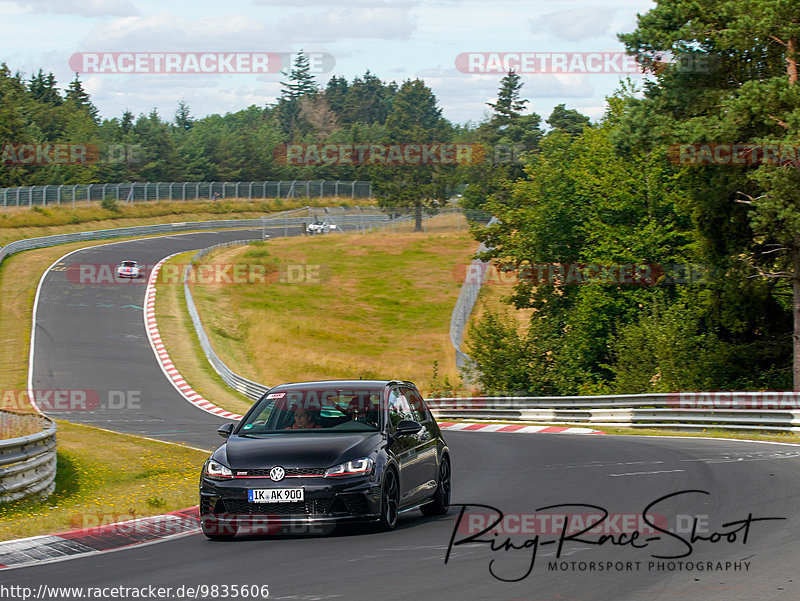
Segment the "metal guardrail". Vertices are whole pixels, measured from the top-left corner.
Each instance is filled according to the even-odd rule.
[[[52,493],[55,488],[55,479],[57,459],[56,450],[56,423],[44,416],[27,415],[17,417],[44,421],[42,431],[22,437],[0,440],[0,502],[8,502],[35,495],[45,497]],[[2,419],[18,415],[3,411]]]
[[[107,199],[126,203],[163,200],[174,201],[241,199],[342,197],[359,198],[372,198],[371,182],[367,181],[295,181],[224,182],[154,182],[42,185],[7,188],[0,188],[0,201],[4,209],[9,206],[46,206],[50,204],[70,204],[74,207],[79,202],[89,203]]]
[[[335,215],[336,223],[355,229],[371,225],[391,222],[391,217],[383,213],[366,212],[360,208],[351,209],[349,213],[338,214],[329,207],[304,207],[256,219],[237,219],[172,223],[159,225],[137,226],[104,230],[87,231],[26,239],[11,242],[0,249],[0,263],[9,255],[18,252],[69,243],[125,237],[165,234],[179,232],[242,228],[247,229],[289,227],[305,226],[309,221],[319,216],[328,219]],[[302,211],[302,216],[289,216]]]
[[[470,357],[461,350],[461,346],[465,329],[481,289],[486,269],[487,262],[476,259],[470,263],[465,273],[465,279],[455,306],[451,315],[450,328],[450,338],[456,354],[456,365],[462,372],[462,379],[469,380],[463,368],[473,367],[474,363]],[[482,243],[479,247],[478,252],[485,252],[488,248]],[[496,223],[498,218],[492,217],[487,226]],[[472,281],[474,274],[481,274],[477,281]]]
[[[798,409],[770,409],[715,407],[682,407],[677,394],[643,394],[639,395],[613,395],[570,397],[475,397],[431,399],[427,401],[437,418],[486,421],[522,421],[536,423],[567,423],[576,425],[645,428],[706,429],[716,427],[735,430],[800,431],[800,404],[796,405]],[[762,398],[766,395],[779,393],[751,392],[735,393],[742,398]],[[796,399],[800,400],[800,393],[796,393]]]
[[[215,352],[204,328],[188,284],[192,266],[188,265],[184,271],[184,293],[188,310],[199,341],[208,361],[226,384],[255,402],[268,391],[269,387],[242,377],[229,368],[225,363]],[[393,223],[401,221],[407,221],[414,218],[408,215],[392,218],[385,214],[365,214],[358,208],[358,214],[343,214],[334,210],[326,211],[325,218],[331,223],[337,225],[335,232],[346,232],[346,226],[350,226],[359,231],[364,228],[371,228],[377,226],[385,227]],[[249,244],[260,239],[251,239],[228,242],[215,245],[202,249],[194,255],[192,261],[198,260],[218,248]],[[305,219],[304,224],[309,220]]]
[[[570,397],[522,397],[518,396],[490,397],[432,398],[427,401],[437,418],[485,421],[522,421],[536,423],[567,423],[575,425],[686,429],[706,429],[713,427],[741,430],[800,431],[800,393],[795,393],[795,405],[798,410],[777,409],[681,408],[678,394],[655,394],[578,396]],[[184,273],[184,291],[191,318],[206,356],[221,378],[230,386],[255,402],[270,388],[237,375],[216,355],[204,330],[188,285],[189,267]],[[250,244],[251,240],[219,244],[199,251],[193,258],[197,260],[217,248],[242,244]],[[777,399],[781,393],[744,392],[736,394],[740,399],[765,398],[771,393]]]
[[[382,213],[365,213],[359,206],[350,212],[340,207],[305,207],[258,219],[225,220],[177,223],[80,232],[20,240],[8,244],[0,250],[0,262],[13,253],[74,242],[177,232],[233,228],[261,229],[265,233],[267,228],[294,227],[304,225],[321,214],[331,221],[357,229],[397,221]],[[0,419],[35,419],[44,421],[42,431],[26,436],[0,440],[0,502],[8,502],[35,495],[46,497],[54,491],[57,460],[56,423],[45,416],[18,416],[14,412],[0,411]],[[236,375],[215,355],[201,324],[185,280],[187,300],[197,332],[208,358],[226,382],[249,398],[257,401],[269,388]],[[215,247],[246,243],[250,241],[237,241],[211,247],[197,253],[194,258],[199,258]],[[289,216],[297,212],[304,212],[304,216]]]
[[[269,387],[249,380],[233,372],[216,354],[203,327],[189,287],[189,276],[193,265],[187,265],[184,272],[184,292],[187,308],[202,348],[209,362],[221,378],[232,388],[255,402],[268,391]],[[193,257],[194,262],[210,252],[219,248],[249,244],[256,240],[240,240],[214,245],[200,250]]]

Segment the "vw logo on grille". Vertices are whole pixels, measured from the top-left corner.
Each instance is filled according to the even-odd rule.
[[[281,481],[285,476],[285,469],[280,466],[274,466],[270,471],[270,479],[273,481]]]

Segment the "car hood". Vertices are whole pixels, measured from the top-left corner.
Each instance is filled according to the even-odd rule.
[[[214,459],[222,462],[232,469],[262,469],[280,465],[284,467],[326,468],[353,459],[368,456],[383,442],[383,436],[378,432],[355,433],[283,433],[268,435],[263,438],[249,438],[232,435],[225,444],[212,455]]]

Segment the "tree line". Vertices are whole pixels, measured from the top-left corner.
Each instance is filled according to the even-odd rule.
[[[519,277],[507,296],[508,304],[531,315],[521,324],[516,312],[491,311],[474,328],[470,350],[485,390],[553,395],[659,392],[694,390],[800,389],[800,90],[797,71],[800,10],[796,4],[770,0],[745,3],[717,0],[699,4],[690,0],[659,0],[654,9],[639,17],[636,31],[619,37],[630,54],[653,75],[639,91],[628,82],[607,100],[606,114],[595,124],[547,132],[524,168],[524,176],[508,183],[485,204],[501,222],[475,234],[492,248],[485,256]]]
[[[659,0],[653,10],[639,17],[636,30],[619,38],[650,75],[639,90],[629,80],[607,99],[605,115],[596,122],[560,104],[546,119],[527,110],[520,77],[512,71],[503,77],[485,120],[460,126],[444,119],[435,95],[420,79],[386,83],[370,72],[350,80],[333,76],[324,88],[317,84],[301,54],[286,77],[276,103],[197,119],[183,100],[170,121],[155,113],[101,120],[77,77],[62,94],[51,75],[40,72],[27,80],[3,66],[0,72],[0,141],[69,141],[141,144],[144,158],[137,163],[47,167],[3,166],[0,185],[121,181],[317,179],[370,179],[380,205],[411,207],[420,219],[457,195],[465,211],[489,211],[500,220],[493,226],[473,225],[474,237],[486,243],[495,274],[516,275],[515,283],[503,289],[506,310],[489,311],[473,325],[468,342],[477,380],[485,392],[555,395],[734,389],[791,389],[800,387],[800,172],[798,166],[800,115],[797,62],[800,9],[778,0],[760,0],[744,5],[733,0],[714,0],[701,7],[690,0]],[[435,160],[423,166],[404,160],[384,163],[286,160],[289,147],[316,158],[319,144],[339,145],[352,151],[369,145],[398,146],[446,144],[466,145],[473,153],[468,161]]]

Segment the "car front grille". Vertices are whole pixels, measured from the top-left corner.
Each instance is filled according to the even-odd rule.
[[[225,499],[224,501],[227,512],[233,514],[258,515],[270,514],[275,515],[283,515],[322,516],[330,514],[333,499],[313,499],[302,502],[284,503],[252,503],[242,500],[235,500]]]
[[[323,468],[285,468],[285,477],[300,476],[323,476],[326,470]],[[261,469],[235,470],[236,477],[242,478],[245,477],[268,477],[270,474],[271,468],[269,469]]]

